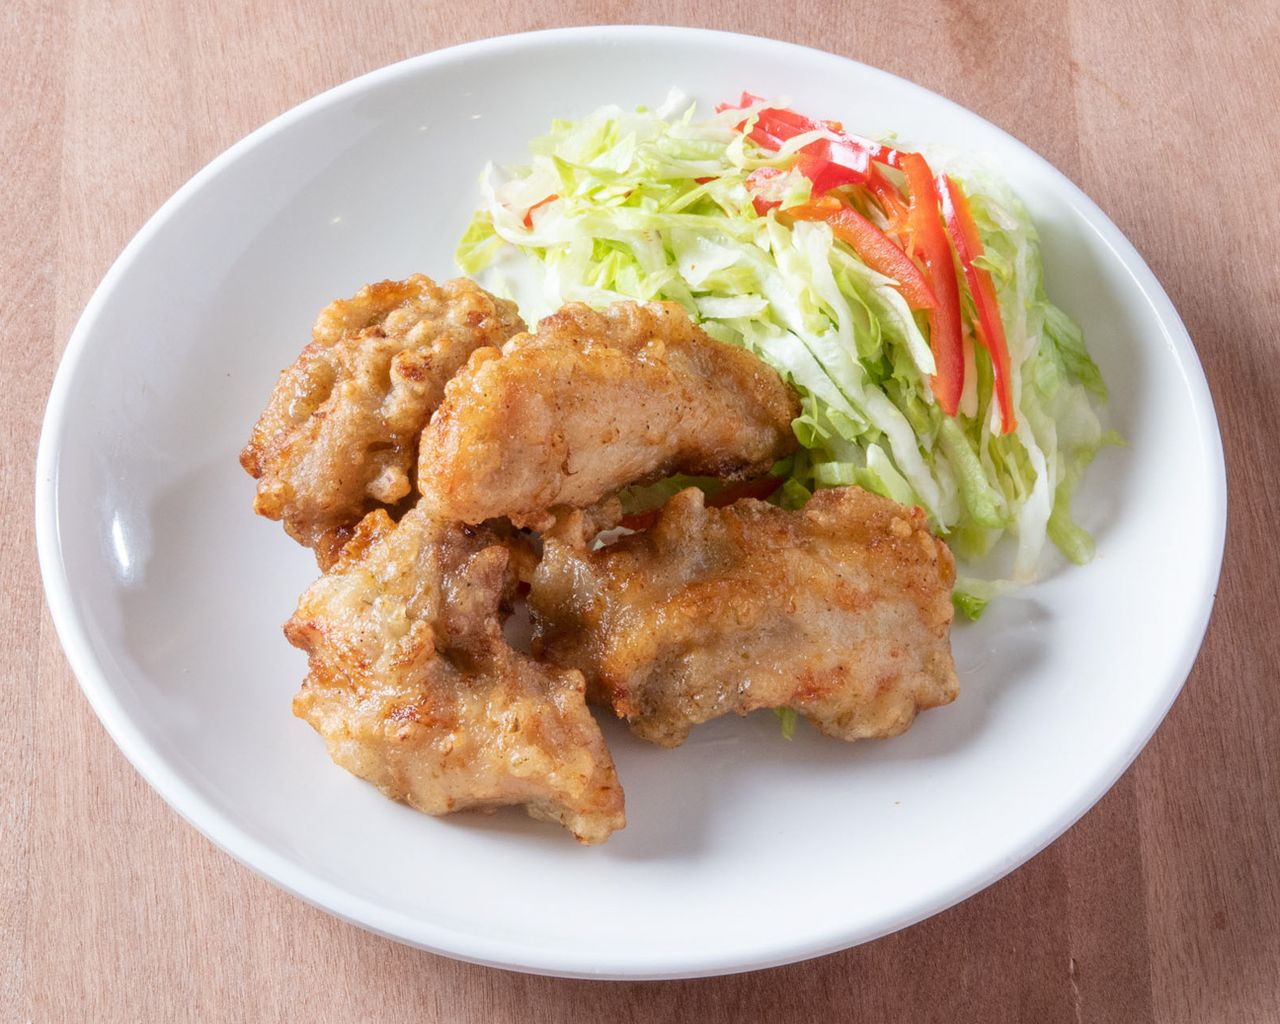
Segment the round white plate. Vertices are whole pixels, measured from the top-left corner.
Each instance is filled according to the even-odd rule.
[[[690,977],[762,967],[830,952],[898,929],[959,901],[1013,869],[1061,833],[1114,782],[1151,735],[1187,677],[1210,614],[1225,532],[1225,480],[1219,434],[1202,371],[1176,311],[1138,254],[1091,201],[1042,159],[982,119],[910,83],[831,55],[757,38],[669,28],[590,28],[495,39],[427,55],[372,73],[303,104],[231,148],[184,186],[130,243],[94,295],[70,341],[52,391],[39,452],[37,502],[40,559],[54,622],[88,699],[126,756],[177,811],[233,856],[302,898],[375,931],[459,958],[535,972],[602,977]],[[802,724],[788,744],[769,713],[705,725],[675,752],[649,746],[606,724],[627,797],[628,827],[600,848],[580,848],[562,831],[512,812],[432,819],[395,804],[330,763],[320,739],[289,710],[305,664],[279,631],[315,570],[310,555],[250,511],[252,485],[235,460],[279,370],[296,356],[320,307],[370,281],[421,272],[453,277],[452,249],[478,197],[476,179],[485,160],[513,161],[553,117],[582,115],[601,103],[659,103],[674,84],[707,104],[749,89],[868,132],[967,149],[996,167],[1024,198],[1042,231],[1049,292],[1081,323],[1115,396],[1110,417],[1130,445],[1101,455],[1079,497],[1080,519],[1097,537],[1099,557],[1085,568],[1053,568],[1043,584],[997,602],[978,625],[958,625],[953,638],[963,691],[955,705],[928,713],[901,739],[847,745],[819,737]]]

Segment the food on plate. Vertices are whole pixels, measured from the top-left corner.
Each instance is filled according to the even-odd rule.
[[[620,499],[615,494],[595,504],[583,509],[560,509],[550,524],[540,532],[543,539],[553,539],[579,547],[587,547],[602,533],[627,524]]]
[[[310,673],[294,708],[327,739],[334,761],[430,814],[519,803],[592,844],[624,825],[622,789],[587,700],[614,710],[637,735],[667,747],[683,743],[693,726],[724,714],[774,708],[789,733],[799,715],[825,734],[847,740],[901,734],[921,710],[951,703],[959,689],[948,638],[955,607],[976,618],[994,593],[1035,579],[1048,540],[1077,563],[1093,557],[1093,542],[1070,513],[1075,488],[1100,447],[1117,439],[1098,418],[1107,390],[1075,324],[1046,297],[1037,231],[1007,187],[963,159],[860,136],[747,93],[703,120],[678,96],[656,111],[603,108],[532,143],[533,160],[498,184],[486,175],[484,203],[457,249],[462,270],[473,274],[508,256],[538,268],[544,295],[521,294],[524,314],[547,313],[530,332],[512,305],[463,280],[438,287],[422,276],[373,286],[322,313],[312,343],[284,374],[241,459],[259,481],[256,508],[315,550],[325,576],[304,593],[286,635],[310,655]],[[509,645],[502,624],[527,590],[533,656]],[[957,579],[953,547],[970,573]]]
[[[592,507],[627,485],[685,472],[731,479],[761,475],[796,447],[791,423],[800,411],[794,394],[777,373],[746,350],[714,340],[694,325],[680,305],[620,302],[598,311],[573,303],[541,321],[535,332],[518,335],[501,348],[480,348],[445,388],[445,397],[423,435],[419,468],[421,491],[439,515],[472,523],[505,516],[518,526],[545,529],[561,511]]]
[[[384,510],[375,510],[360,523],[334,565],[304,593],[285,631],[289,641],[309,654],[310,670],[293,708],[323,736],[335,762],[390,795],[430,814],[522,804],[533,817],[561,823],[582,843],[599,843],[624,825],[623,793],[598,726],[585,705],[582,673],[540,664],[512,649],[503,638],[501,622],[514,594],[521,543],[511,530],[498,525],[469,526],[436,518],[420,503],[396,524]]]
[[[653,526],[593,552],[549,539],[535,573],[529,597],[536,653],[550,663],[583,671],[593,699],[610,705],[640,737],[668,747],[683,743],[692,726],[729,712],[744,714],[759,708],[791,708],[823,733],[842,739],[895,736],[908,728],[919,710],[950,703],[959,691],[949,644],[954,566],[948,547],[929,533],[923,512],[853,487],[820,490],[802,510],[790,511],[750,498],[712,509],[696,487],[679,492],[660,512]]]
[[[335,301],[321,311],[313,329],[313,339],[281,377],[241,456],[241,464],[258,482],[254,510],[269,518],[281,520],[290,536],[313,550],[322,569],[333,563],[355,525],[374,508],[397,509],[413,501],[419,439],[449,380],[478,347],[500,345],[525,327],[512,303],[490,295],[470,280],[458,279],[438,285],[420,273],[407,279],[370,284],[350,299]]]
[[[314,547],[325,574],[304,592],[284,633],[310,660],[293,710],[324,738],[334,762],[429,815],[522,804],[533,817],[559,822],[583,843],[599,843],[625,824],[623,792],[587,696],[611,707],[645,738],[676,746],[693,725],[720,714],[770,707],[805,714],[821,731],[844,738],[892,735],[907,728],[917,710],[953,700],[957,686],[948,648],[953,566],[947,547],[928,533],[924,512],[850,487],[819,492],[799,511],[757,500],[787,494],[777,468],[795,453],[796,394],[750,351],[707,337],[678,304],[619,302],[599,310],[571,303],[523,334],[513,307],[460,280],[439,287],[419,276],[370,286],[322,313],[312,343],[279,383],[242,459],[259,480],[256,510],[283,518],[290,533]],[[536,658],[513,648],[503,626],[524,589],[534,618]]]
[[[801,449],[786,467],[780,500],[795,506],[819,488],[855,484],[925,511],[931,525],[971,565],[956,592],[958,605],[975,616],[996,589],[1036,578],[1047,539],[1078,563],[1092,557],[1093,541],[1071,516],[1071,498],[1089,461],[1114,435],[1103,430],[1097,413],[1106,391],[1077,326],[1046,297],[1039,238],[1021,202],[1004,184],[968,159],[862,138],[841,126],[750,95],[699,119],[692,104],[675,94],[662,108],[630,112],[607,106],[577,121],[555,121],[549,134],[531,143],[531,162],[500,181],[490,169],[484,178],[484,202],[457,249],[463,272],[478,273],[496,260],[536,264],[546,292],[519,296],[526,314],[571,300],[601,305],[630,297],[679,303],[709,335],[751,351],[785,377],[801,398],[796,430]]]

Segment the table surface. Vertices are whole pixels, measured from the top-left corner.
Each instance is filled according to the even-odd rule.
[[[45,609],[34,551],[32,481],[39,420],[59,353],[89,295],[119,250],[166,197],[218,152],[266,120],[323,89],[400,58],[486,35],[601,21],[688,23],[694,16],[670,0],[471,0],[254,3],[249,0],[11,0],[0,20],[2,202],[0,206],[2,449],[0,504],[8,513],[0,541],[0,719],[14,726],[0,749],[0,1020],[166,1020],[597,1021],[875,1020],[1196,1022],[1280,1021],[1280,561],[1271,531],[1280,520],[1275,452],[1279,451],[1280,167],[1280,6],[1271,0],[1244,3],[1044,0],[1021,4],[808,2],[779,17],[777,4],[713,0],[697,5],[697,25],[768,34],[835,51],[910,78],[977,111],[1038,150],[1095,198],[1142,252],[1184,316],[1214,392],[1226,447],[1231,507],[1225,566],[1207,641],[1182,697],[1137,763],[1083,820],[1033,861],[967,902],[901,933],[821,960],[738,977],[666,983],[593,983],[531,977],[457,963],[375,937],[291,898],[232,861],[172,813],[118,753],[76,688]]]

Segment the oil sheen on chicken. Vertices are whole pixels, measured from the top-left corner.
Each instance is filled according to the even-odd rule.
[[[730,712],[745,714],[757,708],[789,707],[825,734],[847,740],[893,736],[907,729],[919,710],[949,703],[959,691],[949,645],[954,565],[949,549],[928,532],[923,513],[853,487],[819,491],[801,511],[789,511],[755,500],[742,500],[724,509],[706,508],[699,489],[682,490],[665,506],[653,527],[594,552],[548,540],[528,597],[534,621],[534,650],[551,663],[583,670],[593,699],[611,705],[639,736],[667,747],[683,743],[692,726]]]
[[[419,505],[395,523],[380,509],[364,519],[330,571],[305,592],[285,631],[289,641],[309,654],[310,670],[293,708],[323,736],[336,763],[429,815],[521,804],[536,818],[559,822],[584,843],[598,843],[625,824],[622,791],[598,726],[585,705],[583,677],[578,671],[541,665],[510,648],[502,636],[503,611],[513,596],[521,550],[510,530],[437,521]]]

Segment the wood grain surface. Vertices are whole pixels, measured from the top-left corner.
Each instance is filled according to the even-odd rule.
[[[1277,541],[1280,452],[1280,6],[1273,1],[1038,0],[1020,4],[808,0],[804,3],[577,0],[325,0],[9,0],[0,14],[0,150],[3,154],[0,212],[2,436],[0,479],[0,672],[0,1021],[376,1021],[395,1022],[793,1021],[1266,1022],[1280,1021],[1280,564]],[[1209,376],[1225,438],[1232,500],[1226,560],[1209,638],[1183,694],[1148,749],[1103,801],[1057,843],[1006,879],[948,912],[886,939],[816,961],[746,976],[671,983],[588,983],[530,977],[451,962],[368,934],[294,900],[232,861],[172,813],[129,766],[99,725],[71,676],[45,609],[34,551],[31,484],[40,417],[59,353],[92,290],[129,237],[186,178],[246,132],[318,91],[400,58],[479,36],[602,21],[692,24],[765,34],[832,50],[910,78],[977,111],[1037,149],[1094,197],[1143,253],[1184,317]]]

